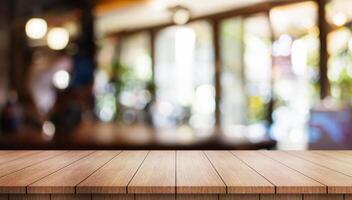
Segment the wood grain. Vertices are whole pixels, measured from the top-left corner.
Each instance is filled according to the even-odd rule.
[[[176,169],[175,163],[176,161],[176,151],[151,151],[132,180],[128,187],[128,193],[156,193],[160,194],[167,193],[175,193],[176,181],[176,175],[175,177]]]
[[[133,194],[93,194],[92,196],[92,200],[133,200],[135,199]]]
[[[50,159],[46,160],[45,162],[41,162],[23,169],[0,178],[0,193],[26,193],[26,186],[27,186],[42,178],[43,178],[52,173],[90,154],[93,151],[70,151],[72,152],[67,152]]]
[[[219,196],[219,200],[260,200],[259,195],[249,194],[220,194]]]
[[[255,194],[262,193],[260,194],[267,193],[275,193],[275,187],[269,182],[259,174],[245,164],[228,151],[206,151],[205,153],[213,165],[224,181],[227,187],[227,193],[236,193],[249,194],[253,193]]]
[[[50,200],[50,195],[48,194],[10,194],[9,197],[10,200]]]
[[[0,151],[0,194],[0,200],[22,200],[26,199],[37,200],[88,200],[92,199],[113,200],[170,200],[207,199],[232,200],[344,200],[352,200],[352,151],[256,151],[135,151]]]
[[[175,200],[176,198],[177,197],[173,194],[136,194],[135,196],[135,200]]]
[[[181,194],[176,196],[176,200],[218,200],[218,195],[216,194]]]
[[[0,154],[0,164],[3,163],[18,159],[24,157],[25,157],[32,154],[38,153],[41,151],[1,151]]]
[[[87,178],[94,172],[113,158],[121,152],[118,151],[97,151],[82,159],[42,179],[32,184],[27,187],[27,192],[30,193],[75,193],[75,187],[81,182]]]
[[[91,195],[85,194],[52,194],[50,200],[91,200]]]
[[[76,187],[77,193],[106,193],[104,194],[113,193],[126,193],[127,191],[126,189],[128,184],[145,158],[148,152],[146,151],[125,151],[120,154],[81,183]]]
[[[322,166],[297,157],[285,152],[281,152],[277,151],[273,152],[266,151],[262,151],[263,154],[277,161],[282,163],[287,166],[298,171],[303,174],[325,185],[328,187],[328,193],[352,193],[352,177],[347,176],[343,174]]]
[[[287,194],[276,194],[274,195],[260,195],[260,200],[303,200],[303,199],[302,195],[289,194],[285,195]]]
[[[44,151],[37,153],[28,155],[24,157],[22,156],[18,159],[13,160],[5,163],[0,164],[0,177],[4,176],[27,167],[38,163],[54,157],[59,155],[63,153],[65,153],[65,151]]]
[[[344,200],[344,196],[342,195],[304,195],[304,200]]]
[[[352,164],[347,163],[336,158],[340,156],[336,155],[335,157],[331,157],[326,155],[320,154],[316,152],[302,151],[294,151],[290,152],[286,152],[294,156],[296,156],[311,162],[328,168],[345,174],[349,176],[352,176]]]
[[[233,154],[263,176],[272,183],[276,186],[276,193],[289,194],[319,193],[326,193],[326,187],[320,183],[312,179],[307,177],[300,173],[280,163],[269,158],[258,152],[252,151],[234,151]]]
[[[345,151],[311,151],[313,152],[317,154],[318,154],[330,157],[347,163],[350,164],[352,164],[352,154],[350,154]]]
[[[225,185],[203,152],[199,151],[177,151],[176,157],[177,159],[177,171],[176,175],[177,185],[177,193],[226,193],[226,187]]]

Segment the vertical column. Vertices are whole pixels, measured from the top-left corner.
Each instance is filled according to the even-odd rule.
[[[0,66],[0,107],[2,106],[5,100],[8,82],[8,70],[10,62],[9,58],[10,46],[10,42],[9,44],[10,38],[11,24],[10,19],[11,5],[10,7],[11,1],[9,0],[3,0],[5,1],[0,1],[0,61],[1,59]]]
[[[220,126],[221,124],[221,113],[220,108],[222,92],[221,91],[221,57],[220,38],[220,25],[219,21],[215,20],[213,22],[213,37],[214,55],[214,59],[215,63],[214,70],[215,92],[215,103],[216,101],[215,110],[215,122],[216,126]]]
[[[330,95],[330,86],[327,74],[328,70],[327,62],[328,62],[327,41],[327,36],[329,27],[325,17],[326,17],[325,12],[325,8],[327,1],[328,0],[316,0],[316,1],[318,5],[318,25],[320,32],[319,38],[320,42],[320,77],[319,81],[320,85],[320,94],[322,100],[324,98]]]
[[[82,30],[82,34],[80,39],[81,41],[79,45],[81,53],[87,56],[92,59],[93,63],[94,62],[96,61],[94,59],[96,50],[95,41],[94,27],[94,23],[93,6],[94,8],[93,2],[89,1],[84,1],[80,4],[84,6],[82,6],[82,17],[81,22]]]
[[[87,111],[92,112],[94,107],[93,89],[94,75],[94,70],[96,66],[95,54],[96,54],[95,36],[94,23],[94,16],[93,11],[94,7],[94,3],[92,0],[86,1],[80,1],[76,6],[81,9],[82,13],[81,20],[81,28],[82,30],[78,40],[78,52],[74,59],[74,64],[73,77],[77,78],[75,87],[80,88],[78,89],[82,94],[80,98],[83,105]],[[84,78],[79,79],[76,77],[81,77],[84,76]]]
[[[152,95],[153,100],[155,100],[156,96],[156,90],[155,73],[155,59],[156,61],[155,52],[155,41],[156,31],[152,29],[149,33],[150,35],[150,52],[151,58],[152,76],[152,80],[150,87],[152,88],[149,88]]]
[[[274,29],[272,23],[270,19],[270,11],[269,9],[266,13],[266,15],[268,22],[270,33],[270,39],[271,45],[270,43],[271,49],[271,64],[270,83],[270,100],[268,104],[268,109],[266,117],[266,121],[267,120],[269,125],[272,125],[273,123],[272,112],[273,114],[275,101],[274,88],[274,79],[273,75],[274,65],[274,59],[272,51],[272,47],[275,40]]]

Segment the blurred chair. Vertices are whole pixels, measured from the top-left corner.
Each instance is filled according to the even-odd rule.
[[[352,149],[352,118],[350,106],[338,109],[312,109],[309,122],[309,149]]]

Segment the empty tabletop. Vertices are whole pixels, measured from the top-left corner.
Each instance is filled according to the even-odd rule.
[[[38,195],[30,197],[40,198],[49,197],[53,199],[72,198],[76,195],[80,198],[107,199],[176,199],[207,199],[301,199],[323,199],[321,195],[327,195],[331,199],[351,199],[352,191],[352,153],[348,151],[117,151],[93,151],[0,151],[0,193],[6,195],[0,197],[20,197],[12,195]]]

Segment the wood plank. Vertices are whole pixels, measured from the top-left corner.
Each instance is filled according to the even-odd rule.
[[[352,164],[352,154],[350,154],[345,151],[312,151],[318,154],[328,156],[347,163]]]
[[[9,195],[7,194],[0,194],[0,200],[8,200],[9,199]]]
[[[67,152],[62,154],[55,157],[28,167],[0,178],[0,193],[26,193],[26,187],[32,183],[64,167],[93,152],[94,151],[73,151]]]
[[[302,195],[290,194],[276,194],[274,195],[260,195],[260,200],[301,200],[303,199]]]
[[[145,158],[148,152],[146,151],[124,151],[112,160],[81,183],[76,187],[76,192],[79,193],[127,193],[127,186],[130,181]]]
[[[24,157],[4,163],[0,165],[0,177],[4,176],[17,171],[23,169],[27,167],[41,162],[59,155],[66,152],[67,151],[44,151],[37,153],[28,155]]]
[[[344,198],[344,200],[352,200],[352,195],[345,195]]]
[[[262,151],[263,155],[265,155],[277,161],[282,163],[287,166],[298,171],[303,174],[325,185],[328,187],[328,193],[339,193],[343,194],[352,192],[352,177],[347,176],[343,174],[327,168],[302,159],[295,156],[290,155],[289,153],[276,151]]]
[[[91,195],[87,194],[52,194],[50,200],[92,200]]]
[[[160,194],[169,193],[174,193],[176,192],[175,188],[176,184],[176,171],[175,167],[176,157],[176,151],[153,151],[150,152],[131,182],[128,186],[128,193],[156,193]]]
[[[225,185],[203,152],[199,151],[177,151],[176,157],[177,161],[177,169],[176,177],[177,183],[177,193],[226,193],[226,187]]]
[[[275,187],[268,181],[259,174],[249,167],[244,163],[228,151],[206,151],[205,153],[217,171],[224,181],[227,187],[227,193],[238,193],[247,194],[254,193],[252,194],[269,193],[275,193]]]
[[[0,164],[3,163],[5,163],[14,160],[24,157],[25,157],[32,154],[38,153],[41,151],[0,151]]]
[[[218,195],[216,194],[181,194],[176,196],[176,200],[218,200]]]
[[[176,198],[175,194],[136,194],[135,196],[135,200],[175,200]]]
[[[133,194],[93,194],[92,196],[92,200],[133,200],[135,199]]]
[[[38,181],[32,184],[27,187],[27,192],[30,193],[75,193],[75,186],[84,180],[94,172],[112,159],[121,152],[117,151],[97,151],[82,159]]]
[[[304,151],[289,151],[291,152],[286,152],[294,156],[296,156],[305,160],[309,161],[318,165],[320,165],[336,171],[340,172],[349,176],[352,176],[352,164],[347,163],[343,161],[336,159],[337,155],[334,157],[327,156],[316,152]]]
[[[48,194],[10,194],[9,196],[9,200],[50,200],[50,195]]]
[[[328,194],[330,195],[324,194],[326,195],[304,195],[304,200],[344,200],[344,196],[342,195],[334,195]]]
[[[248,165],[276,186],[276,193],[289,194],[319,193],[326,193],[326,187],[320,183],[312,179],[307,177],[300,173],[280,163],[269,158],[258,152],[252,151],[233,151],[232,153],[237,157]]]
[[[251,194],[220,194],[219,196],[219,200],[260,200],[259,195]]]

